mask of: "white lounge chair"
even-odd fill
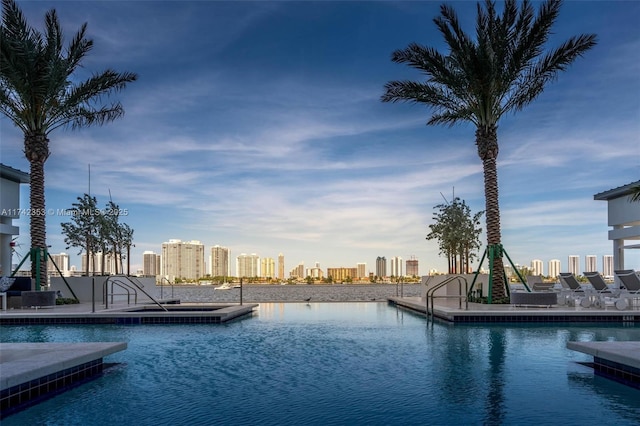
[[[634,300],[640,299],[640,279],[634,270],[617,270],[613,272],[621,281],[624,288],[621,292],[619,301],[620,307],[618,307],[618,301],[615,306],[619,309],[626,309],[627,307],[632,306]]]
[[[592,304],[599,305],[593,297],[596,293],[593,289],[586,286],[582,286],[577,280],[573,273],[560,273],[558,277],[563,288],[564,288],[569,292],[567,301],[570,306],[575,306],[576,300],[579,301],[580,305],[585,308],[590,307]]]
[[[589,281],[591,285],[600,297],[599,300],[601,305],[604,306],[605,304],[605,298],[609,298],[613,299],[614,304],[618,302],[621,291],[617,289],[610,288],[603,278],[599,272],[583,272],[583,274]]]

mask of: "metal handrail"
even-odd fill
[[[112,288],[110,294],[108,291],[108,287],[105,280],[105,287],[103,291],[105,298],[105,308],[108,309],[109,303],[109,294],[111,297],[111,303],[113,306],[114,302],[113,295],[124,295],[124,293],[120,294],[114,293],[113,288],[114,283],[126,291],[127,299],[127,305],[130,305],[130,299],[131,293],[129,289],[130,288],[127,284],[122,282],[119,280],[113,280],[111,283]],[[137,304],[137,291],[132,288],[134,292],[134,304]]]
[[[465,310],[468,310],[468,299],[467,295],[468,291],[468,283],[465,277],[461,275],[456,275],[446,279],[432,288],[427,290],[426,295],[426,312],[427,318],[429,315],[429,301],[431,301],[431,315],[434,316],[434,303],[433,299],[437,297],[440,298],[459,298],[459,308],[462,309],[462,299],[466,300],[465,301]],[[435,291],[455,280],[458,280],[459,288],[460,295],[454,296],[434,296]],[[463,296],[462,292],[462,284],[461,280],[463,280],[465,284],[465,291]]]
[[[122,278],[128,281],[144,294],[157,305],[162,309],[167,312],[169,311],[154,298],[142,288],[144,286],[138,280],[132,277],[125,275],[113,275],[108,277],[105,281],[105,287],[110,279]],[[136,304],[137,302],[137,291],[133,290],[136,292]],[[116,281],[122,283],[122,281],[118,280]]]
[[[164,285],[163,284],[162,285],[163,281],[167,281],[171,288],[171,298],[174,298],[174,284],[171,283],[166,277],[162,277],[160,281],[161,293],[161,299],[163,299],[163,289]]]

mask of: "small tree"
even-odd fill
[[[61,224],[62,228],[62,232],[65,236],[65,241],[67,248],[76,247],[80,248],[80,255],[84,249],[86,255],[85,274],[89,276],[90,262],[94,260],[91,254],[100,249],[101,233],[101,220],[97,206],[97,199],[85,193],[82,197],[77,197],[78,201],[72,204],[72,208],[67,210],[71,217],[71,222]],[[95,264],[91,269],[95,270]]]
[[[470,263],[476,256],[475,251],[479,249],[481,245],[479,238],[482,231],[480,227],[480,218],[484,212],[478,212],[472,216],[470,207],[465,202],[456,197],[451,203],[438,205],[434,207],[439,210],[433,215],[434,223],[428,226],[431,231],[427,236],[428,240],[435,239],[439,240],[440,254],[446,256],[448,260],[448,273],[461,273],[469,271]]]

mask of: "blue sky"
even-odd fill
[[[104,205],[111,198],[130,214],[122,219],[135,229],[132,269],[140,268],[143,250],[160,251],[161,243],[170,239],[201,240],[208,249],[215,244],[230,247],[233,257],[244,252],[275,258],[283,252],[287,271],[302,261],[306,267],[352,267],[363,261],[374,272],[376,256],[418,258],[422,275],[431,269],[446,270],[446,260],[438,255],[437,242],[425,240],[435,207],[454,194],[468,202],[474,212],[484,209],[483,177],[472,126],[426,126],[431,111],[421,105],[380,103],[384,84],[390,80],[422,78],[415,70],[390,62],[391,52],[415,42],[444,50],[443,42],[432,21],[439,13],[440,1],[387,2],[345,1],[338,2],[98,1],[19,1],[30,23],[41,29],[45,11],[55,7],[68,38],[86,21],[95,45],[78,77],[83,78],[108,67],[139,73],[139,80],[117,95],[126,109],[125,117],[108,125],[76,131],[60,129],[50,134],[51,155],[45,166],[47,208],[66,209],[88,189],[88,163],[91,167],[91,193]],[[570,1],[564,4],[550,44],[554,47],[573,34],[597,33],[599,44],[557,78],[533,104],[517,114],[504,117],[500,124],[498,170],[504,245],[513,261],[527,266],[533,258],[547,261],[559,258],[565,271],[568,256],[598,255],[611,254],[605,201],[593,201],[593,195],[640,179],[640,2]],[[3,117],[1,163],[26,171],[30,168],[22,153],[23,135]],[[60,225],[67,217],[47,216],[48,242],[53,253],[65,251],[72,255],[72,264],[81,265],[75,248],[66,250]],[[474,32],[476,2],[452,2],[468,32]],[[23,251],[29,246],[28,218],[19,218]],[[627,266],[640,269],[640,254],[627,252]],[[23,188],[23,207],[28,208],[28,188]]]

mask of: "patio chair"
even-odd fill
[[[599,272],[583,272],[583,274],[589,281],[591,285],[595,290],[599,297],[600,305],[604,306],[606,297],[613,298],[614,305],[617,302],[621,292],[619,289],[613,289],[608,286],[604,279]]]
[[[538,291],[552,291],[556,283],[550,282],[543,282],[542,276],[538,275],[527,275],[526,278],[527,284],[531,290],[535,292]]]
[[[620,280],[624,288],[620,295],[620,307],[616,304],[617,309],[627,309],[629,300],[633,305],[633,300],[640,298],[640,279],[634,270],[615,270],[614,273]]]
[[[592,305],[592,293],[591,289],[582,286],[577,280],[573,273],[560,273],[558,277],[562,287],[566,289],[569,292],[567,301],[570,306],[574,306],[577,299],[581,306],[586,308]]]

